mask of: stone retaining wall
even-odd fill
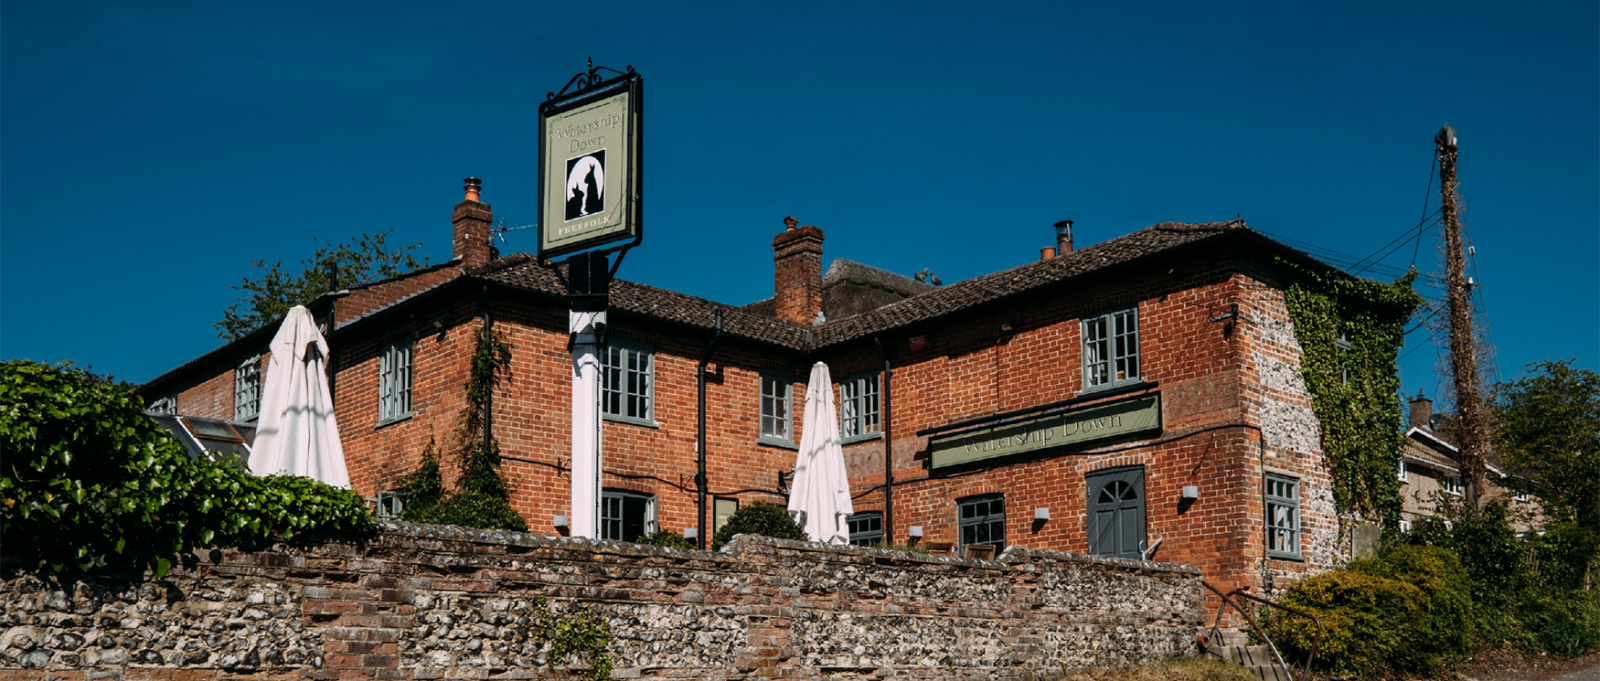
[[[14,576],[0,583],[0,678],[98,679],[301,678],[338,679],[537,678],[553,671],[529,632],[541,596],[555,612],[583,610],[610,622],[616,678],[877,678],[978,679],[1046,676],[1088,666],[1149,662],[1190,653],[1203,618],[1199,572],[1189,567],[1012,548],[994,562],[743,537],[716,553],[388,522],[379,538],[363,547],[330,545],[307,551],[234,552],[156,581],[50,586],[33,577]]]

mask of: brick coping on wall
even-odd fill
[[[742,534],[736,535],[718,551],[707,551],[647,545],[615,540],[579,538],[513,531],[476,529],[450,525],[435,525],[385,519],[379,522],[379,542],[386,536],[458,541],[476,544],[536,548],[587,549],[595,552],[623,555],[651,555],[718,560],[737,560],[737,554],[761,546],[828,554],[863,554],[914,562],[984,566],[1000,566],[1047,561],[1070,562],[1149,571],[1182,573],[1202,577],[1202,571],[1191,565],[1102,556],[1015,546],[1009,546],[992,560],[871,547],[833,545]]]

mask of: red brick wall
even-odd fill
[[[219,419],[232,419],[234,408],[234,374],[232,369],[206,379],[191,387],[178,391],[178,410],[180,414]]]
[[[379,490],[392,488],[397,477],[416,469],[430,437],[434,438],[444,460],[448,483],[456,468],[448,454],[455,439],[472,349],[480,323],[467,305],[458,303],[440,315],[455,322],[435,333],[430,319],[400,325],[385,333],[371,334],[339,344],[337,351],[336,414],[353,490],[369,498]],[[412,341],[412,417],[379,426],[378,375],[379,355],[389,344],[407,339]]]
[[[1176,259],[1138,271],[1036,293],[883,338],[894,362],[892,422],[896,484],[893,541],[905,543],[910,525],[922,525],[927,541],[956,541],[956,499],[979,494],[1005,494],[1007,544],[1077,552],[1087,551],[1085,476],[1098,470],[1134,464],[1145,467],[1147,538],[1164,540],[1154,559],[1197,565],[1219,586],[1258,585],[1337,562],[1339,529],[1308,395],[1298,378],[1299,353],[1279,288],[1263,273],[1235,274],[1235,263]],[[353,486],[364,497],[392,486],[399,475],[413,470],[431,433],[446,453],[454,442],[480,301],[458,301],[400,321],[338,337],[337,410]],[[978,469],[930,475],[927,441],[918,430],[1082,397],[1080,318],[1128,304],[1138,308],[1142,378],[1162,395],[1163,430],[1156,435],[1071,453],[999,461]],[[494,399],[493,421],[514,506],[535,532],[553,534],[552,516],[570,514],[570,362],[565,305],[549,298],[495,294],[491,312],[512,347],[511,373]],[[613,311],[610,336],[655,349],[655,426],[606,421],[602,486],[655,495],[661,529],[695,527],[696,366],[711,335]],[[783,502],[776,474],[794,468],[795,450],[759,444],[759,377],[764,369],[793,376],[792,409],[798,443],[809,360],[793,352],[726,338],[714,353],[707,387],[710,496]],[[1263,466],[1302,479],[1302,561],[1267,560],[1264,548]],[[377,354],[392,338],[415,333],[413,418],[377,427]],[[883,509],[882,438],[845,447],[858,511]],[[821,353],[836,379],[882,366],[884,350],[869,340]],[[209,395],[232,411],[231,371],[184,392],[180,406],[188,414]],[[1180,509],[1180,488],[1198,485],[1200,500]],[[931,346],[913,354],[905,337],[924,334]],[[1034,523],[1036,507],[1049,507],[1051,520]],[[1131,397],[1124,393],[1081,405]],[[1241,318],[1228,317],[1237,302]]]
[[[1333,510],[1302,503],[1305,562],[1265,559],[1261,465],[1300,477],[1307,497],[1328,493],[1329,482],[1318,445],[1304,451],[1261,445],[1262,401],[1270,399],[1310,406],[1306,395],[1262,388],[1252,369],[1251,353],[1266,352],[1298,367],[1298,346],[1267,343],[1248,324],[1207,321],[1226,314],[1237,300],[1245,314],[1287,319],[1280,292],[1245,277],[1203,265],[1177,266],[1166,277],[1146,276],[1144,286],[1117,283],[1031,303],[1015,303],[950,320],[928,331],[931,348],[912,354],[902,340],[896,349],[893,383],[893,425],[895,449],[894,542],[906,542],[910,525],[922,525],[926,541],[957,541],[956,499],[995,492],[1005,494],[1007,544],[1079,552],[1088,551],[1085,476],[1094,471],[1133,464],[1145,467],[1147,539],[1164,539],[1154,559],[1197,565],[1218,585],[1258,584],[1274,573],[1297,573],[1331,564],[1333,554],[1313,551],[1313,534],[1326,539],[1338,531]],[[1142,379],[1154,382],[1162,397],[1163,429],[1158,436],[1039,459],[1020,458],[958,473],[929,475],[927,438],[914,435],[919,430],[1079,397],[1082,383],[1080,318],[1129,303],[1139,308]],[[858,511],[884,509],[881,488],[883,440],[875,440],[846,447]],[[882,364],[876,348],[860,346],[829,357],[836,376]],[[1178,501],[1183,485],[1199,486],[1200,500],[1180,510]],[[1051,519],[1040,524],[1033,521],[1035,507],[1049,507]],[[1124,393],[1104,401],[1127,399]]]
[[[178,391],[178,414],[226,420],[235,420],[235,368],[230,367],[222,372],[204,379]],[[259,374],[264,384],[270,353],[262,352],[257,358]]]

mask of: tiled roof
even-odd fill
[[[933,285],[885,270],[837,257],[832,263],[822,281],[822,309],[827,320],[841,320],[892,304],[933,289]]]
[[[1061,256],[958,282],[858,316],[829,323],[818,328],[816,347],[823,347],[867,336],[895,328],[930,320],[1059,282],[1085,275],[1232,232],[1252,235],[1266,241],[1264,236],[1247,228],[1241,219],[1227,222],[1197,223],[1162,223]]]
[[[1235,234],[1288,253],[1295,252],[1246,227],[1242,220],[1206,223],[1162,223],[1046,261],[1040,261],[937,288],[929,286],[924,292],[865,313],[808,327],[774,319],[764,301],[737,307],[620,279],[612,283],[611,308],[702,329],[713,329],[713,310],[724,310],[724,333],[798,350],[809,350],[862,338],[903,326],[928,321],[981,305],[1227,234]],[[467,273],[512,287],[559,297],[566,294],[554,271],[538,265],[530,255],[518,253]],[[897,275],[849,261],[838,275],[834,275],[840,261],[828,273],[837,279],[857,275],[905,279]]]
[[[868,285],[909,296],[934,289],[933,285],[889,271],[842,258],[835,258],[823,278],[823,286],[827,287],[837,283],[850,282]]]
[[[831,346],[948,315],[1224,235],[1233,235],[1268,250],[1312,261],[1309,257],[1247,228],[1241,220],[1207,223],[1162,223],[1067,254],[917,293],[916,287],[926,285],[886,271],[837,258],[827,276],[835,282],[857,281],[913,296],[858,314],[811,327],[775,319],[770,300],[738,307],[620,279],[612,282],[611,309],[709,331],[713,329],[715,310],[723,310],[725,334],[800,351]],[[518,253],[462,270],[463,278],[473,278],[557,298],[565,297],[565,290],[555,273],[525,253]],[[271,335],[268,326],[149,381],[145,388],[159,388],[202,364],[240,351],[240,345],[260,342]],[[421,285],[425,291],[444,285],[443,281]],[[421,291],[415,291],[388,305],[400,304]],[[454,263],[422,271],[431,272]]]
[[[723,310],[725,334],[769,343],[796,350],[807,349],[811,335],[810,329],[742,308],[715,302],[681,293],[619,279],[612,281],[609,309],[637,314],[709,331],[714,329],[715,310]],[[469,275],[519,289],[560,297],[565,296],[565,289],[552,269],[541,266],[528,254],[517,254],[488,265],[481,270],[469,271]]]

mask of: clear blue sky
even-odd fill
[[[1465,217],[1500,377],[1515,378],[1529,361],[1569,357],[1592,369],[1600,358],[1600,15],[1595,2],[1409,3],[974,3],[396,3],[42,2],[7,0],[0,16],[0,357],[74,362],[142,383],[220,344],[212,325],[256,260],[299,262],[318,236],[327,242],[393,228],[396,242],[420,242],[433,263],[450,258],[450,212],[466,175],[484,178],[484,199],[513,227],[534,222],[537,103],[585,65],[635,66],[646,79],[646,241],[622,266],[624,278],[737,304],[771,295],[771,240],[787,214],[826,230],[825,257],[846,257],[906,274],[929,267],[947,283],[1027,262],[1052,241],[1051,222],[1074,218],[1080,246],[1161,222],[1245,218],[1255,229],[1355,261],[1401,235],[1439,202],[1427,193],[1434,133],[1446,122],[1459,129]],[[1439,393],[1439,351],[1425,328],[1410,336],[1401,367],[1406,392]],[[1440,273],[1437,229],[1383,262],[1385,275],[1416,261],[1424,273]],[[511,233],[505,250],[534,250],[533,230]]]

